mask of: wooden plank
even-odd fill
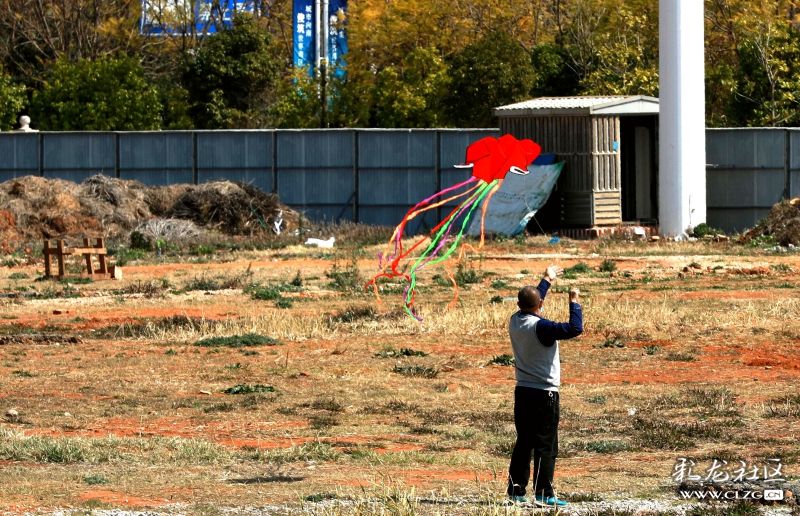
[[[109,274],[107,259],[106,261],[106,251],[104,242],[104,238],[97,238],[96,243],[96,254],[98,254],[98,258],[100,265],[100,274]],[[102,253],[99,251],[103,251]]]
[[[51,266],[50,249],[50,245],[49,240],[44,240],[43,252],[45,261],[45,277],[51,277]]]
[[[64,240],[58,240],[57,244],[58,254],[56,255],[58,262],[58,275],[59,279],[63,278],[65,274],[64,259]]]
[[[80,253],[83,254],[85,259],[87,269],[87,273],[91,276],[94,273],[91,258],[92,254],[90,252]],[[89,239],[85,237],[83,239],[83,244],[85,248],[89,248]]]

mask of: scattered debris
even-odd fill
[[[770,237],[776,243],[784,247],[800,245],[800,196],[789,200],[783,200],[773,206],[767,217],[760,222],[742,236],[741,242],[745,243],[749,243],[761,237]]]
[[[50,344],[54,345],[67,344],[78,344],[82,342],[80,338],[76,336],[69,336],[49,334],[13,334],[11,335],[0,335],[0,345],[21,344]]]
[[[316,246],[320,248],[333,248],[336,238],[332,236],[329,239],[325,240],[314,238],[308,238],[305,243],[305,245],[310,246]]]
[[[760,267],[744,268],[733,268],[728,271],[733,274],[746,275],[769,275],[771,272],[769,268],[764,266],[758,266]]]

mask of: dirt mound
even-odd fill
[[[767,236],[771,236],[780,246],[796,245],[800,245],[800,197],[789,200],[784,200],[774,205],[767,217],[760,222],[753,228],[743,235],[743,241],[748,242],[758,237]]]
[[[11,248],[18,244],[44,238],[89,237],[105,237],[111,239],[126,239],[132,230],[150,220],[167,217],[189,220],[204,228],[217,230],[233,235],[274,234],[274,225],[282,218],[281,231],[296,229],[300,215],[281,203],[275,195],[266,193],[251,185],[226,181],[219,181],[198,185],[182,184],[156,187],[145,185],[137,181],[117,179],[97,174],[80,183],[63,180],[29,176],[14,179],[0,184],[0,247]]]

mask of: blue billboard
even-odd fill
[[[238,13],[256,13],[261,0],[142,0],[142,12],[140,20],[140,32],[145,35],[168,35],[193,34],[204,35],[213,34],[226,27],[230,27],[233,23],[234,16]]]
[[[328,17],[326,21],[321,14],[322,27],[317,27],[317,17],[315,9],[320,6],[324,5],[323,1],[309,0],[293,0],[293,62],[296,68],[307,67],[310,74],[314,75],[316,66],[317,38],[324,38],[327,31],[327,61],[329,70],[338,77],[342,77],[345,72],[344,67],[345,61],[344,57],[348,49],[346,29],[346,18],[347,0],[329,0],[327,5],[328,9]]]
[[[329,28],[328,37],[327,56],[330,69],[334,75],[340,78],[344,76],[345,72],[345,58],[348,48],[346,33],[346,6],[347,0],[330,0],[329,7]]]
[[[315,54],[315,36],[317,32],[314,13],[314,0],[294,0],[293,5],[293,63],[296,68],[308,67],[312,73],[316,63]]]

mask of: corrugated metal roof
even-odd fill
[[[639,112],[644,113],[658,113],[658,99],[653,97],[641,96],[580,96],[558,97],[540,97],[509,105],[501,106],[495,109],[495,114],[499,116],[507,116],[567,113],[572,114],[631,114]]]

